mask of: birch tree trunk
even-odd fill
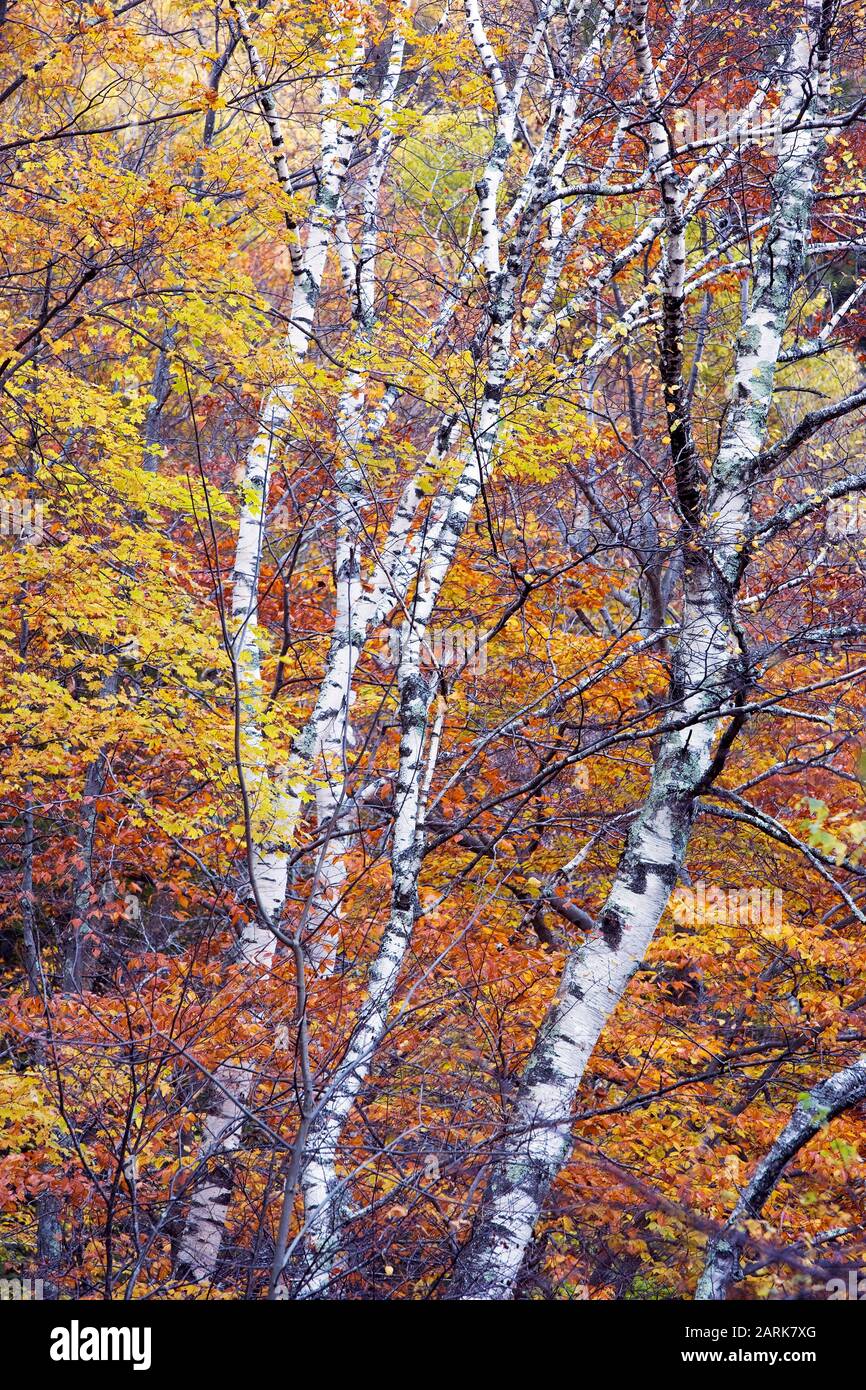
[[[292,757],[279,782],[268,780],[258,714],[261,699],[260,656],[255,627],[265,508],[272,451],[277,431],[288,422],[293,394],[291,383],[272,395],[264,407],[260,429],[247,456],[233,592],[232,618],[237,625],[234,651],[241,711],[242,767],[247,796],[255,813],[251,876],[264,911],[251,914],[240,943],[241,961],[267,970],[272,960],[277,937],[267,924],[278,922],[287,888],[286,852],[300,815],[313,768],[323,761],[326,775],[317,791],[317,820],[328,836],[319,871],[321,886],[312,907],[308,954],[314,967],[326,972],[333,960],[332,925],[339,908],[346,834],[340,815],[345,785],[345,752],[352,739],[348,708],[353,674],[369,634],[404,597],[419,564],[418,538],[410,534],[427,486],[456,433],[455,418],[445,421],[418,475],[406,483],[394,512],[388,535],[365,586],[361,584],[357,551],[363,493],[354,454],[360,438],[364,397],[364,372],[350,372],[341,405],[338,438],[341,462],[337,477],[337,602],[332,638],[317,702],[296,743]],[[200,1282],[213,1277],[231,1194],[233,1156],[237,1150],[254,1080],[253,1069],[227,1063],[214,1074],[220,1099],[206,1120],[199,1163],[217,1160],[211,1178],[195,1191],[178,1255],[178,1267]],[[351,124],[338,129],[326,119],[323,126],[322,175],[300,273],[295,281],[290,342],[297,365],[308,349],[327,248],[352,147]],[[393,141],[388,123],[402,67],[406,36],[397,30],[379,103],[383,127],[365,186],[364,219],[357,270],[359,335],[362,348],[374,325],[376,199]],[[246,25],[242,33],[253,73],[261,83],[264,71]],[[357,48],[351,101],[360,102],[365,86]],[[323,100],[326,111],[338,93],[332,74],[326,76]],[[274,143],[280,126],[273,110],[266,121]],[[288,175],[283,165],[276,170],[282,185]],[[428,541],[438,532],[435,525],[425,533]]]
[[[292,835],[292,805],[272,786],[260,724],[262,700],[261,659],[258,629],[258,584],[273,452],[290,419],[295,383],[292,379],[271,392],[262,408],[257,433],[246,454],[233,576],[231,614],[234,630],[230,649],[237,689],[239,766],[250,816],[249,870],[257,910],[250,913],[238,945],[241,963],[266,970],[272,962],[287,885],[286,845]],[[231,1158],[238,1148],[255,1074],[252,1066],[226,1063],[215,1072],[219,1099],[205,1121],[199,1164],[210,1168],[209,1178],[194,1191],[178,1252],[178,1268],[196,1282],[212,1278],[216,1268],[232,1187]],[[349,162],[355,135],[348,123],[340,123],[330,114],[339,96],[338,66],[333,62],[324,75],[322,93],[321,179],[312,211],[306,245],[293,285],[291,320],[285,343],[297,370],[308,350],[340,190]],[[285,173],[279,126],[266,102],[264,112],[275,151],[275,167],[281,183]],[[261,85],[264,71],[241,11],[241,32],[254,78]],[[356,49],[354,60],[355,75],[350,100],[359,103],[364,90],[363,53]]]
[[[273,389],[262,408],[258,431],[246,454],[232,585],[231,615],[234,629],[231,654],[236,679],[240,730],[240,761],[252,818],[250,872],[260,912],[251,913],[240,944],[243,959],[268,967],[276,939],[269,925],[276,925],[283,908],[287,883],[286,846],[291,839],[300,799],[286,797],[270,781],[260,723],[262,691],[258,615],[258,583],[264,539],[264,524],[274,450],[290,423],[297,377]],[[296,372],[307,355],[342,183],[345,177],[356,136],[349,122],[341,123],[331,114],[339,95],[339,70],[335,60],[324,74],[322,92],[321,178],[311,214],[307,242],[293,284],[292,307],[286,345]],[[354,78],[348,100],[357,106],[367,85],[361,43],[356,30],[357,44],[353,59]],[[275,167],[281,184],[286,176],[278,124],[262,102],[275,153]],[[264,69],[247,31],[242,30],[253,76],[261,84]]]
[[[319,975],[333,971],[338,944],[337,931],[345,874],[345,853],[348,846],[344,801],[346,792],[348,749],[355,743],[349,715],[352,676],[368,632],[357,620],[361,611],[363,587],[359,560],[365,501],[364,480],[357,456],[362,437],[368,363],[376,319],[376,270],[380,190],[394,144],[392,121],[396,93],[402,71],[406,40],[403,26],[409,3],[404,0],[392,40],[387,69],[376,103],[380,132],[361,195],[362,221],[356,260],[347,229],[342,244],[355,300],[354,311],[357,329],[353,351],[357,360],[349,370],[338,410],[336,491],[335,612],[329,667],[342,664],[345,683],[330,719],[321,725],[309,755],[321,758],[323,777],[316,790],[317,824],[326,841],[317,867],[318,884],[310,912],[307,955]],[[343,650],[347,660],[339,663]]]
[[[425,538],[421,571],[401,637],[398,689],[401,739],[392,856],[392,898],[389,918],[368,976],[366,996],[345,1053],[317,1104],[317,1113],[310,1126],[301,1177],[309,1267],[299,1293],[306,1298],[327,1292],[344,1239],[347,1191],[337,1174],[337,1154],[342,1131],[389,1024],[390,1010],[418,911],[418,881],[423,855],[424,797],[429,786],[424,755],[429,709],[436,692],[436,680],[421,673],[421,655],[433,613],[459,544],[490,468],[500,421],[503,395],[511,362],[516,289],[523,265],[521,252],[538,207],[551,187],[557,188],[573,118],[573,104],[566,102],[556,108],[555,119],[561,122],[560,146],[554,160],[552,143],[544,143],[531,165],[508,217],[525,216],[524,230],[513,241],[504,267],[501,254],[502,226],[497,208],[497,195],[514,142],[517,115],[524,86],[545,31],[559,4],[550,4],[540,15],[512,87],[508,88],[486,36],[477,5],[467,0],[466,11],[471,36],[489,77],[498,109],[493,149],[477,186],[482,228],[482,261],[487,281],[491,344],[475,441],[464,460],[463,469],[444,518]],[[593,61],[608,18],[605,11],[587,50],[587,59]],[[545,283],[543,293],[552,297],[556,286]],[[436,734],[430,756],[435,760]],[[446,447],[447,437],[434,447]]]
[[[646,801],[632,826],[598,924],[568,958],[556,996],[534,1046],[519,1089],[512,1121],[498,1148],[475,1229],[459,1261],[449,1295],[458,1299],[504,1299],[510,1297],[551,1184],[569,1156],[572,1104],[596,1042],[646,952],[682,868],[698,796],[720,769],[725,743],[713,754],[723,711],[732,713],[747,675],[732,609],[750,527],[752,486],[773,394],[776,362],[801,266],[811,208],[820,134],[814,127],[826,100],[829,5],[807,3],[806,22],[793,43],[786,66],[782,103],[783,136],[773,183],[770,226],[757,262],[750,306],[736,358],[732,404],[703,505],[698,492],[686,419],[671,418],[671,449],[681,511],[688,527],[682,624],[671,672],[669,700],[681,723],[662,738]],[[651,122],[653,171],[660,188],[665,226],[663,326],[659,361],[666,386],[673,387],[679,376],[675,333],[682,316],[683,235],[680,190],[660,137],[656,90],[645,31],[646,3],[634,3],[630,17],[638,71]],[[702,517],[707,523],[707,540],[699,534]]]
[[[866,1054],[850,1066],[839,1071],[813,1088],[796,1107],[790,1120],[778,1137],[767,1155],[762,1159],[725,1225],[709,1244],[705,1266],[697,1286],[695,1299],[701,1301],[724,1301],[731,1288],[741,1277],[741,1255],[748,1237],[746,1222],[757,1219],[791,1159],[836,1116],[866,1098]]]

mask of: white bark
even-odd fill
[[[424,748],[429,709],[436,683],[420,674],[421,652],[438,597],[491,464],[501,413],[501,402],[511,360],[516,285],[522,266],[519,237],[511,248],[505,270],[501,265],[501,227],[495,199],[513,143],[520,96],[545,26],[558,6],[550,5],[535,28],[513,88],[507,92],[474,5],[468,0],[467,11],[472,36],[493,84],[498,109],[493,147],[485,170],[476,187],[482,214],[482,260],[488,283],[491,346],[476,435],[442,523],[426,534],[417,586],[402,633],[398,685],[401,734],[392,861],[392,899],[390,915],[368,977],[366,997],[343,1058],[320,1099],[307,1138],[307,1151],[301,1175],[310,1268],[300,1294],[314,1297],[327,1291],[343,1241],[345,1191],[335,1169],[342,1130],[366,1076],[374,1053],[387,1031],[390,1009],[418,911],[418,880],[423,852],[424,799],[429,786],[431,767],[425,772]],[[551,145],[543,158],[534,160],[526,177],[531,192],[517,202],[532,213],[550,182]],[[433,762],[442,722],[432,735],[429,763]],[[565,106],[564,139],[570,130],[569,109]],[[553,174],[557,177],[562,164],[559,158]]]
[[[388,1026],[389,1011],[417,912],[417,877],[420,864],[420,849],[417,831],[425,734],[432,685],[420,674],[421,628],[410,620],[404,626],[399,674],[401,740],[392,859],[393,877],[391,914],[367,979],[366,996],[348,1048],[311,1129],[301,1180],[304,1202],[306,1242],[311,1258],[311,1272],[303,1284],[302,1296],[315,1296],[327,1290],[341,1245],[345,1193],[336,1173],[336,1157],[342,1130],[369,1069],[370,1061]]]
[[[748,1238],[746,1223],[759,1218],[766,1203],[788,1164],[807,1142],[839,1114],[866,1098],[866,1055],[862,1055],[850,1066],[839,1071],[813,1088],[796,1107],[790,1120],[759,1164],[725,1225],[710,1242],[704,1268],[696,1288],[695,1299],[701,1301],[724,1301],[731,1287],[741,1278],[741,1254]]]
[[[248,18],[244,7],[230,0],[231,5],[246,52],[251,73],[257,84],[256,100],[270,137],[273,164],[279,186],[287,196],[292,197],[295,191],[285,151],[285,142],[282,134],[276,102],[267,87],[266,72],[251,33]],[[288,212],[286,218],[289,235],[289,248],[291,268],[294,275],[299,275],[303,269],[303,253],[296,223]]]
[[[371,348],[376,316],[375,302],[380,190],[393,147],[392,116],[405,53],[405,33],[401,24],[393,35],[388,65],[376,106],[381,129],[361,195],[362,219],[357,260],[352,278],[356,286],[355,314],[358,328],[354,349],[356,360],[349,372],[338,410],[337,428],[335,614],[331,651],[348,653],[338,711],[321,725],[310,756],[321,758],[323,777],[316,790],[317,828],[326,838],[317,868],[318,882],[310,912],[307,954],[318,975],[332,972],[338,947],[337,929],[346,874],[345,854],[349,846],[344,809],[347,775],[347,749],[355,743],[349,717],[352,675],[368,632],[357,627],[363,592],[359,559],[365,498],[363,474],[356,456],[361,439],[367,379],[366,362]],[[346,255],[354,261],[347,230]],[[404,15],[408,10],[408,0],[402,0]]]
[[[296,381],[291,378],[271,392],[262,407],[257,433],[246,454],[233,576],[231,615],[234,631],[230,650],[237,684],[239,761],[250,818],[249,862],[255,906],[244,927],[238,949],[242,963],[265,971],[271,965],[277,938],[274,932],[283,909],[287,884],[286,846],[293,831],[284,801],[268,775],[266,751],[260,725],[262,694],[258,615],[258,585],[273,450],[289,422]],[[221,1101],[207,1116],[198,1164],[210,1166],[210,1176],[193,1194],[178,1253],[178,1267],[196,1282],[212,1278],[216,1268],[231,1192],[230,1156],[240,1144],[241,1128],[255,1073],[252,1067],[225,1063],[216,1074]],[[285,343],[296,371],[307,354],[340,189],[347,169],[354,138],[350,125],[337,122],[330,113],[339,95],[339,78],[335,63],[325,72],[322,87],[321,177],[301,265],[294,279],[291,320]],[[261,67],[247,29],[243,34],[254,77],[261,83]],[[359,62],[350,99],[359,101],[363,92],[364,76]]]
[[[750,513],[750,483],[765,431],[782,337],[800,269],[811,207],[819,135],[795,131],[785,138],[774,179],[771,224],[756,267],[752,301],[736,360],[734,398],[704,504],[712,541],[704,546],[695,531],[688,546],[682,629],[672,668],[670,700],[693,724],[663,737],[646,801],[628,833],[625,849],[596,929],[569,955],[557,994],[534,1047],[518,1092],[513,1120],[497,1154],[476,1226],[458,1265],[451,1296],[464,1299],[501,1299],[510,1297],[548,1190],[569,1154],[572,1103],[597,1040],[647,950],[684,861],[697,796],[713,769],[713,750],[720,706],[731,707],[744,676],[732,611]],[[828,19],[821,6],[809,3],[805,26],[791,48],[784,86],[784,110],[807,122],[820,112],[826,89],[826,73],[816,82]],[[670,242],[665,275],[672,296],[681,290],[676,219],[679,189],[661,191]],[[646,6],[638,0],[633,7],[638,69],[649,104],[657,99],[645,70],[649,59],[640,42]],[[667,172],[659,142],[654,142],[652,156],[660,182]],[[686,520],[695,498],[680,489]],[[672,460],[677,466],[676,444],[672,438]]]
[[[295,376],[271,392],[262,409],[258,431],[246,455],[233,578],[231,614],[235,630],[232,645],[240,705],[241,763],[253,819],[251,874],[268,923],[277,924],[284,903],[286,888],[286,847],[294,830],[293,805],[288,805],[268,776],[266,754],[260,730],[261,660],[258,630],[258,582],[264,538],[264,523],[273,451],[289,423],[297,380]],[[322,105],[321,174],[300,269],[294,279],[290,326],[285,340],[295,372],[304,361],[310,344],[314,317],[340,193],[355,139],[350,123],[339,123],[331,113],[340,93],[337,65],[330,65],[322,82]],[[240,947],[245,960],[268,966],[276,939],[257,913],[251,913]],[[355,76],[349,100],[360,102],[365,86],[362,48],[354,54]]]

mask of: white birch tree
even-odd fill
[[[597,1040],[643,958],[683,866],[697,800],[718,773],[737,728],[736,709],[748,677],[732,602],[748,556],[758,462],[764,445],[777,364],[802,264],[828,99],[831,6],[811,3],[787,54],[781,81],[781,139],[773,181],[769,226],[756,261],[749,307],[737,349],[730,409],[705,491],[701,488],[682,377],[685,232],[682,183],[671,161],[646,28],[646,5],[637,0],[627,20],[650,134],[650,169],[659,190],[664,237],[659,368],[666,390],[671,451],[680,510],[687,533],[682,620],[672,666],[670,700],[680,724],[663,736],[645,802],[629,830],[623,854],[597,925],[568,957],[557,995],[524,1071],[510,1127],[499,1144],[476,1225],[458,1264],[450,1296],[461,1299],[510,1297],[550,1186],[569,1155],[573,1099]]]

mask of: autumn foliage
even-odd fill
[[[569,961],[610,928],[606,899],[671,737],[692,723],[711,732],[657,927],[603,1021],[571,1113],[573,1149],[540,1205],[514,1290],[519,1298],[691,1299],[715,1234],[804,1093],[866,1051],[865,421],[863,3],[817,6],[831,37],[825,105],[809,89],[781,145],[683,125],[696,110],[738,114],[762,97],[769,126],[785,108],[785,54],[817,0],[709,0],[695,4],[274,0],[248,12],[231,0],[7,0],[0,4],[0,472],[0,1274],[39,1275],[53,1293],[91,1298],[446,1297],[514,1133],[518,1089]],[[805,235],[796,239],[757,468],[749,477],[748,559],[723,595],[731,682],[696,716],[682,666],[696,553],[715,553],[712,488],[771,237],[782,239],[783,174],[816,127]],[[866,1259],[866,1154],[859,1102],[804,1145],[749,1225],[737,1298],[825,1297],[827,1278]],[[311,1162],[333,1111],[339,1196],[317,1223]],[[189,1257],[189,1230],[209,1220],[217,1258]],[[681,195],[686,288],[670,289]],[[347,1078],[342,1060],[364,1027],[361,1070]],[[644,33],[658,90],[640,73]]]

